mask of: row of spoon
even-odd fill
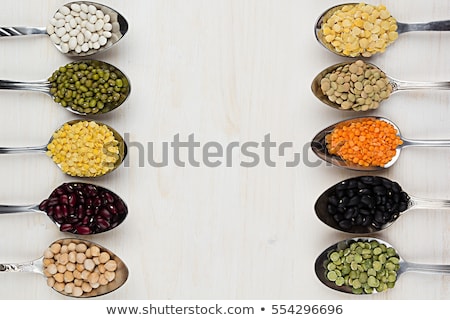
[[[125,263],[118,256],[108,249],[94,242],[80,239],[65,238],[53,242],[50,246],[54,244],[64,244],[69,242],[82,243],[89,247],[95,245],[110,255],[112,259],[116,261],[117,267],[115,279],[107,285],[98,287],[90,292],[85,292],[79,297],[83,298],[100,296],[111,292],[122,286],[128,279],[129,271]],[[119,29],[108,45],[100,48],[78,53],[74,51],[64,53],[60,45],[54,43],[55,47],[62,53],[70,57],[84,57],[99,53],[110,48],[118,42],[128,32],[128,22],[119,12],[105,5],[88,1],[78,1],[65,4],[70,7],[72,3],[91,5],[95,5],[98,9],[116,13]],[[46,80],[27,82],[22,81],[0,80],[0,89],[21,90],[28,90],[40,92],[50,95],[53,98],[50,92],[50,83]],[[35,260],[22,263],[0,263],[0,273],[7,272],[30,272],[37,273],[45,277],[44,272],[43,256]],[[48,35],[46,27],[0,27],[0,37],[9,37],[35,35]],[[35,212],[46,213],[38,209],[39,205],[0,205],[0,214],[23,213],[28,212],[37,213]],[[0,147],[0,154],[25,153],[35,152],[40,153],[46,153],[48,144],[54,139],[52,137],[47,145],[32,147]],[[119,141],[119,159],[116,163],[113,170],[120,166],[127,154],[127,147],[121,135],[111,127],[107,126],[113,133],[116,140]],[[113,69],[123,77],[128,79],[119,69],[105,62],[99,61],[95,61],[98,65],[102,65]],[[111,230],[121,224],[125,219],[128,213],[128,210],[125,204],[124,212],[121,212],[121,218],[117,225],[112,228],[103,230],[102,232]],[[122,104],[126,99],[119,102],[113,102],[107,106],[110,112]],[[79,115],[86,115],[86,113],[82,113],[69,108],[65,109]],[[61,294],[74,297],[64,291],[60,291],[54,290]],[[73,124],[81,120],[68,121],[68,124]],[[112,191],[102,188],[111,194],[115,194]],[[57,222],[51,219],[57,226],[61,226]],[[129,97],[129,89],[125,96]]]
[[[322,130],[312,139],[311,148],[316,155],[323,160],[336,166],[359,171],[374,171],[388,168],[394,164],[399,157],[402,148],[410,146],[427,146],[450,147],[450,140],[413,140],[402,137],[399,128],[391,121],[382,117],[360,117],[364,119],[383,120],[394,126],[403,142],[397,149],[395,155],[389,163],[382,167],[378,166],[372,166],[366,167],[345,161],[339,157],[328,153],[326,145],[325,137],[337,127],[351,122],[356,119],[345,120],[334,124]],[[353,226],[349,228],[344,228],[335,221],[328,211],[328,196],[336,191],[336,188],[343,182],[339,182],[329,188],[320,195],[316,201],[314,207],[317,216],[323,223],[332,228],[343,232],[363,234],[369,234],[383,230],[392,225],[402,214],[413,209],[450,209],[450,200],[442,200],[426,199],[410,196],[406,210],[400,213],[394,220],[376,228],[371,224],[364,226]],[[337,291],[353,294],[351,287],[346,286],[338,286],[326,277],[330,253],[349,246],[352,242],[373,240],[392,248],[392,245],[380,239],[368,237],[357,237],[337,242],[326,249],[316,258],[314,267],[317,278],[326,286]],[[417,82],[398,80],[390,76],[386,76],[393,89],[392,93],[406,90],[425,89],[450,89],[450,82]],[[440,265],[420,264],[409,262],[400,257],[400,267],[397,273],[397,278],[402,274],[409,271],[432,273],[439,273],[450,274],[450,265]],[[410,24],[397,22],[397,32],[400,34],[411,31],[450,31],[450,20],[426,23]],[[325,75],[346,64],[345,62],[330,66],[319,73],[312,81],[311,88],[314,95],[323,103],[335,109],[344,110],[337,103],[330,101],[320,88],[320,84]],[[346,56],[326,44],[321,33],[323,23],[325,18],[330,16],[336,11],[349,3],[338,5],[328,9],[320,16],[315,25],[315,32],[316,40],[328,50],[337,55]],[[365,62],[370,66],[379,69],[376,65]],[[375,289],[372,293],[378,293]]]

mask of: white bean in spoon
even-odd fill
[[[0,27],[0,37],[9,37],[35,35],[48,35],[55,47],[62,53],[70,57],[85,57],[102,52],[110,48],[123,38],[128,30],[128,23],[124,16],[115,10],[105,5],[99,3],[87,1],[74,1],[66,4],[57,10],[54,15],[50,18],[48,26],[42,27]],[[81,24],[80,19],[81,12],[94,16],[98,19],[92,18],[93,23],[90,23],[88,19],[81,19],[88,22],[89,29]],[[93,15],[87,8],[94,8],[101,12],[97,14],[92,9]],[[97,34],[97,39],[90,41],[93,34]],[[105,36],[100,35],[99,31],[105,32]],[[76,30],[79,25],[78,32],[72,30]],[[96,21],[104,21],[102,23]],[[92,30],[91,24],[94,26]]]
[[[121,287],[128,280],[129,271],[124,261],[111,251],[108,249],[94,242],[80,239],[70,238],[65,238],[56,241],[49,245],[49,249],[53,245],[60,246],[69,245],[70,243],[79,244],[83,244],[88,247],[97,246],[102,252],[106,252],[115,263],[116,267],[114,274],[114,279],[106,284],[97,287],[88,292],[82,292],[81,295],[75,295],[63,289],[61,290],[53,289],[57,292],[66,296],[80,298],[96,297],[110,293]],[[44,254],[39,258],[32,261],[21,263],[0,263],[0,273],[30,272],[39,274],[47,279],[52,278],[45,270],[47,263],[45,255],[46,250],[43,250]]]

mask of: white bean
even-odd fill
[[[77,29],[72,29],[69,33],[70,36],[72,37],[76,37],[80,31]]]
[[[103,19],[105,23],[106,23],[110,22],[110,18],[111,19],[109,14],[105,14]]]
[[[80,11],[80,18],[84,20],[88,19],[88,16],[86,12],[82,11],[81,13]]]
[[[88,5],[84,3],[83,2],[80,6],[81,11],[85,13],[88,13]]]
[[[89,19],[89,22],[93,24],[95,24],[97,21],[97,16],[95,15],[91,15]]]
[[[50,24],[55,27],[57,23],[57,19],[53,17],[53,18],[50,19]]]
[[[65,25],[65,21],[64,19],[61,19],[57,20],[57,21],[55,25],[56,28],[60,28],[64,26]]]
[[[99,39],[99,35],[97,33],[93,33],[92,36],[91,38],[90,36],[90,40],[95,43],[96,41],[97,43]]]
[[[97,18],[102,19],[103,19],[104,15],[103,11],[99,10],[97,10],[95,14],[97,17]]]
[[[83,32],[85,39],[85,41],[88,41],[92,39],[92,35],[93,35],[89,30],[85,30],[84,34]]]
[[[112,29],[112,24],[108,22],[109,23],[105,23],[103,27],[103,30],[107,31],[111,31]]]
[[[103,36],[100,36],[99,39],[99,43],[102,47],[103,46],[107,43],[107,38]]]
[[[76,48],[77,44],[78,44],[77,39],[76,37],[71,37],[69,41],[69,46],[70,50],[74,50]]]
[[[86,29],[87,29],[91,32],[95,32],[95,26],[89,22],[86,24]]]
[[[93,42],[93,49],[97,49],[96,50],[100,48],[100,44],[97,42]]]
[[[72,28],[69,23],[66,23],[64,26],[64,27],[66,30],[66,32],[70,32],[71,29],[72,31]]]
[[[65,17],[65,15],[59,12],[57,12],[56,14],[55,12],[54,18],[58,20],[60,19],[64,19]]]
[[[83,33],[78,33],[77,38],[77,42],[80,46],[81,45],[84,43],[85,39]]]
[[[61,42],[60,38],[54,33],[51,35],[50,36],[51,41],[55,43],[56,44],[60,44]]]
[[[66,22],[70,22],[70,19],[71,21],[74,17],[73,16],[69,14],[70,15],[66,15],[64,18]]]
[[[76,3],[72,3],[71,5],[71,9],[76,12],[80,12],[81,10],[81,9],[80,5]]]
[[[104,31],[102,35],[107,38],[111,38],[112,34],[112,33],[108,31]]]
[[[67,33],[65,34],[61,37],[61,41],[64,42],[68,42],[70,38],[70,35]]]
[[[69,45],[66,43],[62,43],[61,46],[61,50],[64,54],[65,53],[69,52]]]
[[[51,35],[54,34],[55,30],[54,31],[54,26],[52,24],[48,24],[46,28],[47,34]]]
[[[72,16],[76,17],[80,15],[80,12],[74,11],[72,9],[71,14]]]
[[[55,31],[55,34],[59,37],[61,38],[67,31],[66,30],[64,27],[60,27],[61,28],[57,28]]]
[[[95,30],[97,31],[102,30],[104,25],[104,21],[101,19],[99,19],[95,24]]]
[[[97,9],[94,5],[89,5],[88,9],[89,11],[89,13],[94,14],[96,13]]]
[[[76,22],[75,18],[72,18],[69,22],[70,25],[72,29],[75,29],[77,25],[77,20]]]
[[[70,9],[68,8],[69,7],[63,6],[57,11],[60,13],[64,15],[68,15],[70,13]]]
[[[75,49],[76,54],[77,53],[81,53],[82,49],[81,51],[81,46],[79,45],[77,45]]]

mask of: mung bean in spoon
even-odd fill
[[[85,235],[97,234],[112,230],[120,225],[124,221],[128,214],[128,208],[125,202],[114,192],[98,185],[78,182],[68,182],[61,185],[54,189],[49,196],[38,204],[28,205],[0,205],[0,214],[8,214],[30,212],[44,213],[59,227],[60,231],[74,234]]]
[[[450,140],[426,140],[408,139],[402,136],[398,127],[391,121],[382,117],[370,116],[372,117],[358,117],[341,121],[329,126],[321,131],[312,139],[311,144],[312,151],[321,159],[336,166],[352,170],[365,171],[373,171],[386,169],[395,164],[398,159],[403,148],[414,146],[419,147],[450,147]]]
[[[39,258],[32,261],[21,263],[0,263],[0,273],[23,272],[28,272],[37,273],[45,277],[48,285],[61,294],[67,296],[77,298],[85,298],[101,296],[112,292],[121,287],[128,279],[129,271],[124,261],[108,249],[94,242],[80,239],[69,238],[65,238],[56,241],[51,244],[43,251],[43,255]],[[84,270],[86,277],[81,276]]]
[[[130,81],[124,73],[114,66],[105,62],[96,60],[77,60],[69,63],[56,69],[49,78],[45,80],[35,81],[22,81],[0,80],[0,89],[37,91],[50,95],[54,101],[67,110],[78,115],[93,115],[104,114],[116,109],[123,104],[130,94]]]
[[[0,147],[0,154],[31,153],[46,153],[65,174],[75,177],[99,177],[110,173],[119,167],[127,155],[127,146],[122,136],[115,130],[109,126],[102,123],[91,120],[72,120],[64,124],[54,132],[50,140],[46,145],[30,147]]]
[[[411,271],[417,272],[441,274],[450,274],[450,265],[420,264],[406,261],[401,257],[393,246],[385,241],[375,238],[361,238],[348,239],[335,243],[323,251],[316,259],[314,267],[317,278],[325,285],[330,288],[342,292],[352,294],[373,294],[386,291],[393,288],[397,285],[398,279],[403,273]]]
[[[446,209],[450,208],[450,200],[442,200],[426,199],[412,196],[405,192],[400,185],[396,182],[380,176],[358,176],[341,181],[330,187],[319,196],[314,206],[317,217],[327,225],[334,229],[349,233],[367,234],[377,232],[385,229],[397,221],[400,216],[413,209]]]
[[[366,111],[376,109],[387,99],[394,93],[407,90],[428,89],[450,89],[450,82],[418,82],[397,80],[389,76],[375,65],[361,60],[353,62],[345,62],[336,64],[328,67],[319,73],[313,80],[311,86],[312,92],[320,101],[333,108],[341,110],[356,111]]]
[[[315,24],[314,31],[317,41],[323,46],[331,52],[341,56],[352,57],[369,57],[375,54],[384,52],[388,46],[397,40],[399,34],[412,31],[450,31],[450,20],[410,24],[398,22],[389,12],[384,5],[375,6],[363,3],[346,3],[337,5],[326,10],[318,19]]]
[[[118,42],[128,32],[128,23],[124,17],[117,11],[105,5],[88,1],[74,1],[66,4],[60,7],[50,19],[47,27],[0,27],[0,37],[9,37],[35,35],[47,35],[58,50],[62,53],[70,57],[84,57],[99,53],[110,48]]]

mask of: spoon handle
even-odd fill
[[[0,205],[0,214],[20,213],[29,212],[42,212],[38,209],[38,205]]]
[[[419,82],[407,81],[397,80],[391,79],[391,84],[393,88],[393,91],[407,90],[428,89],[435,89],[446,90],[450,89],[450,81],[432,82]]]
[[[44,27],[0,27],[0,37],[21,36],[32,35],[47,34],[46,28]]]
[[[403,147],[415,146],[418,147],[450,147],[450,140],[423,140],[407,139],[402,137],[403,144],[400,146]]]
[[[441,21],[436,21],[425,23],[402,23],[398,22],[397,24],[398,28],[397,31],[398,33],[402,33],[414,31],[450,31],[450,20],[443,20]]]
[[[411,196],[410,195],[410,200],[412,204],[413,205],[417,208],[428,209],[445,209],[450,208],[450,200],[445,200],[429,199],[419,198]]]
[[[423,264],[407,262],[402,262],[401,270],[402,268],[404,273],[405,272],[412,271],[414,272],[433,273],[447,274],[450,274],[450,265],[428,264]]]
[[[50,94],[50,83],[47,81],[31,81],[27,82],[19,81],[4,80],[0,80],[0,89],[17,90],[26,90],[37,91],[45,93]]]
[[[44,146],[24,147],[0,147],[0,154],[9,154],[28,153],[38,153],[46,152],[47,150],[47,145],[42,145]]]
[[[43,274],[43,259],[41,258],[33,261],[21,263],[0,263],[0,272],[32,272],[36,273]]]

